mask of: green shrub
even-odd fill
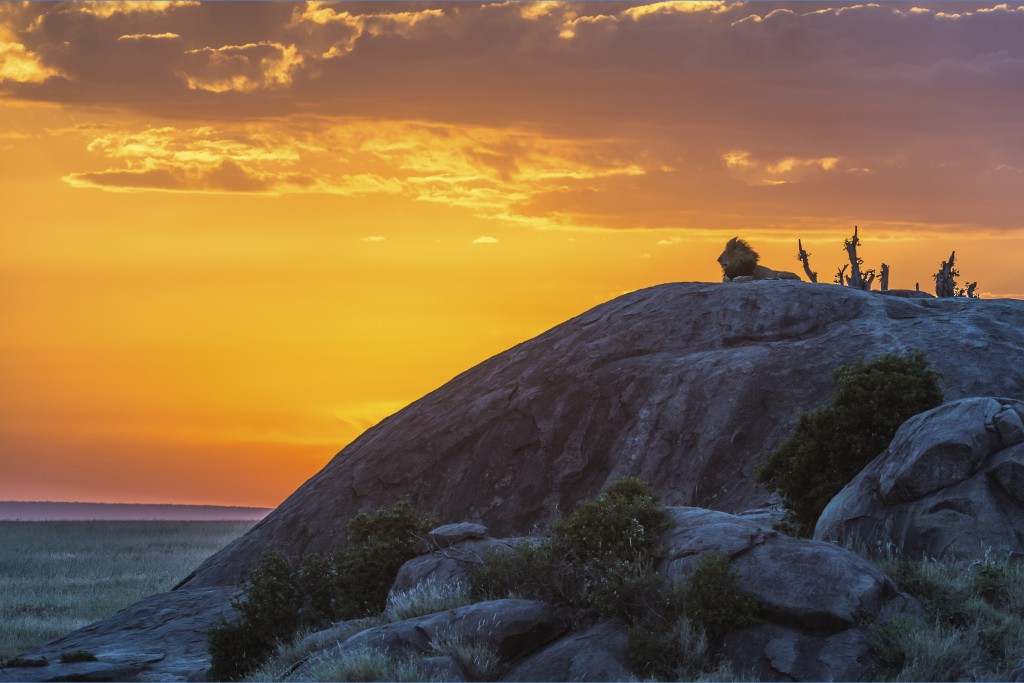
[[[570,515],[551,524],[549,538],[523,543],[509,551],[490,553],[483,564],[470,570],[471,594],[478,599],[517,597],[537,599],[571,608],[575,621],[586,623],[598,618],[617,617],[628,625],[630,662],[636,674],[661,680],[685,680],[710,671],[729,679],[729,674],[708,656],[708,644],[733,628],[753,623],[758,607],[755,599],[738,594],[735,575],[725,555],[708,555],[699,562],[690,581],[669,587],[655,568],[664,555],[660,537],[669,522],[661,502],[647,484],[637,479],[620,479],[596,499],[580,503]]]
[[[260,566],[249,574],[242,599],[231,602],[241,615],[240,620],[230,623],[223,621],[209,630],[209,648],[212,658],[208,679],[218,681],[236,680],[258,666],[272,653],[279,643],[291,637],[298,628],[300,599],[298,576],[288,559],[279,551],[267,551],[263,556]]]
[[[595,615],[627,618],[648,603],[661,588],[661,580],[654,569],[661,552],[659,535],[666,527],[666,514],[659,499],[645,482],[631,477],[616,481],[596,499],[581,502],[569,516],[555,520],[551,525],[549,538],[536,543],[522,543],[510,552],[492,553],[484,564],[470,570],[471,592],[476,598],[490,598],[514,595],[572,607],[579,618]]]
[[[259,568],[250,575],[242,598],[233,604],[242,616],[234,623],[223,622],[210,630],[208,642],[213,664],[207,676],[212,680],[233,680],[260,666],[280,644],[291,639],[301,625],[317,627],[338,621],[358,618],[381,612],[385,606],[388,591],[403,563],[415,555],[413,544],[437,524],[433,520],[421,518],[408,502],[402,501],[391,508],[357,515],[348,524],[350,546],[343,550],[305,556],[298,570],[278,550],[266,553]]]
[[[701,625],[710,640],[714,642],[729,631],[756,623],[758,619],[759,603],[754,597],[740,593],[737,588],[737,575],[727,555],[718,553],[708,553],[698,561],[694,572],[685,586],[682,597],[683,610],[689,618]]]
[[[902,356],[893,354],[883,355],[866,364],[862,362],[837,369],[833,376],[838,385],[838,391],[832,403],[801,415],[795,429],[779,447],[769,453],[757,473],[758,481],[781,495],[788,512],[786,529],[800,536],[811,536],[817,520],[827,503],[873,459],[885,449],[902,423],[912,416],[938,406],[943,401],[937,373],[929,369],[926,357],[919,351]]]
[[[384,609],[389,589],[402,565],[417,554],[413,546],[438,524],[435,520],[421,517],[407,501],[400,501],[394,507],[357,515],[348,524],[349,546],[343,550],[305,557],[300,572],[300,583],[307,602],[302,619],[307,625],[316,626],[378,614]]]
[[[86,650],[81,649],[76,651],[65,652],[60,655],[59,659],[61,663],[90,662],[98,660],[95,654]]]

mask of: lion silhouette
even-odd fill
[[[777,279],[802,280],[797,274],[791,272],[773,270],[758,264],[759,256],[745,240],[735,237],[726,244],[724,251],[717,259],[723,270],[723,282],[734,281],[744,278],[738,281]]]

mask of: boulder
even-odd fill
[[[347,638],[337,645],[311,655],[288,677],[293,680],[302,680],[308,670],[315,669],[324,658],[337,659],[349,653],[372,649],[396,657],[431,655],[433,644],[443,640],[464,640],[471,643],[483,643],[492,647],[500,658],[509,662],[523,656],[552,641],[566,631],[565,613],[543,602],[530,600],[505,599],[478,603],[438,613],[391,623],[361,631]]]
[[[182,590],[156,595],[142,600],[104,620],[95,623],[26,653],[29,658],[45,657],[49,663],[46,667],[0,669],[0,681],[98,680],[167,681],[202,680],[211,663],[207,645],[207,630],[223,617],[230,619],[235,613],[229,603],[241,593],[237,587]],[[60,654],[84,649],[96,655],[98,661],[60,664]]]
[[[887,353],[920,349],[940,374],[947,399],[990,394],[1024,398],[1024,300],[906,299],[842,287],[787,281],[758,281],[739,286],[716,283],[676,283],[637,291],[608,302],[480,364],[366,431],[252,530],[206,561],[185,584],[193,587],[233,584],[243,579],[268,547],[280,548],[293,557],[346,544],[346,522],[363,509],[376,509],[406,497],[420,510],[442,520],[477,519],[496,536],[526,535],[621,476],[638,476],[650,481],[669,504],[702,506],[733,513],[765,504],[768,493],[756,489],[754,472],[764,454],[788,435],[801,412],[828,401],[836,390],[830,374],[836,367]]]
[[[497,539],[489,538],[470,538],[416,557],[403,564],[398,573],[390,592],[395,593],[408,590],[428,580],[440,584],[459,582],[466,582],[466,573],[471,566],[478,564],[491,552],[511,549],[519,539]]]
[[[480,524],[468,522],[462,522],[443,525],[429,532],[425,540],[427,546],[426,550],[443,548],[467,539],[481,539],[488,536],[488,531],[486,527]]]
[[[620,681],[630,680],[635,677],[629,667],[628,652],[628,639],[625,627],[617,620],[609,620],[600,623],[589,629],[565,636],[553,644],[528,657],[512,668],[502,680],[507,681]]]
[[[761,605],[761,622],[729,633],[722,644],[722,653],[731,661],[735,673],[765,681],[804,680],[861,680],[869,672],[870,624],[883,623],[896,616],[920,614],[921,607],[913,598],[901,592],[891,579],[855,554],[831,544],[790,537],[750,520],[734,515],[698,508],[676,507],[669,510],[672,527],[662,535],[668,552],[658,570],[671,579],[688,580],[699,560],[708,553],[723,553],[730,557],[740,592],[756,597]]]
[[[1024,402],[1002,398],[977,397],[950,402],[909,419],[899,429],[888,447],[833,498],[824,510],[816,526],[815,538],[870,549],[892,549],[909,558],[927,557],[970,561],[991,552],[1024,553],[1024,429],[1020,428]]]

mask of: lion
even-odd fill
[[[776,271],[758,264],[759,256],[745,240],[735,237],[726,244],[725,249],[717,260],[723,269],[723,282],[736,281],[776,279],[802,280],[797,274],[786,271]]]

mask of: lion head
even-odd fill
[[[740,276],[752,276],[759,259],[758,255],[747,242],[734,236],[726,245],[724,250],[718,259],[723,271],[723,275],[731,279]]]

